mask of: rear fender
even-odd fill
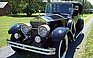
[[[68,19],[67,26],[70,30],[71,28],[73,35],[75,31],[74,20],[70,19],[69,21]]]
[[[78,19],[77,23],[76,24],[76,32],[79,32],[83,30],[84,26],[84,20],[82,19]]]

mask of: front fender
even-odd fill
[[[60,42],[63,38],[64,40],[65,35],[67,35],[67,33],[71,30],[68,28],[63,27],[59,27],[54,30],[53,31],[51,34],[51,37],[52,41],[56,42]]]
[[[8,33],[11,34],[18,33],[18,32],[20,29],[22,25],[22,23],[19,23],[14,25],[9,29]]]

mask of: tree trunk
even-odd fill
[[[31,13],[26,13],[28,18],[29,17],[33,14]]]

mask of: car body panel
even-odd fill
[[[9,29],[8,33],[11,34],[18,33],[22,25],[22,23],[19,23],[14,25]]]
[[[69,30],[69,28],[61,27],[60,27],[56,28],[56,29],[52,31],[51,36],[52,40],[56,42],[60,42],[63,38],[64,39],[65,36]]]

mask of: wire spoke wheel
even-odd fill
[[[58,53],[58,58],[65,58],[67,50],[68,50],[68,39],[67,34],[64,39],[60,41]]]

